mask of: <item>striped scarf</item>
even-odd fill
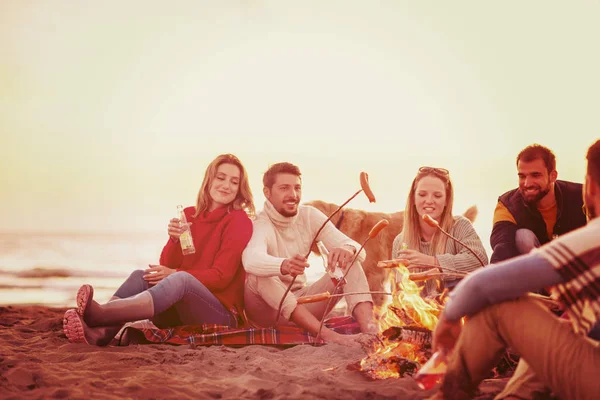
[[[600,218],[596,218],[583,227],[558,238],[537,250],[540,254],[554,266],[564,279],[565,283],[557,285],[559,300],[568,307],[569,313],[575,332],[587,334],[597,320],[600,320]]]

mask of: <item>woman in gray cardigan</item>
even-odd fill
[[[440,227],[470,247],[487,264],[488,260],[486,252],[480,239],[469,220],[461,216],[452,216],[452,208],[454,195],[452,183],[449,175],[449,171],[443,168],[421,167],[413,181],[406,205],[403,230],[394,240],[391,257],[397,259],[407,259],[411,265],[421,264],[430,265],[437,265],[465,272],[470,272],[482,266],[479,260],[463,246],[442,234],[437,228],[429,226],[423,219],[423,215],[427,214],[439,222]],[[434,295],[442,291],[436,280],[432,279],[425,282],[422,296],[428,296]],[[452,288],[458,281],[455,277],[444,280],[444,287]],[[429,269],[410,269],[414,272],[424,271]]]

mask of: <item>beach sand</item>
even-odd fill
[[[365,353],[359,348],[349,348],[334,344],[317,347],[304,345],[287,348],[279,348],[264,346],[248,346],[240,348],[217,346],[191,348],[187,346],[157,345],[135,345],[124,347],[100,347],[69,343],[62,331],[62,317],[66,309],[37,306],[0,306],[0,398],[82,398],[105,399],[140,398],[249,399],[425,399],[433,393],[419,390],[412,378],[392,379],[373,381],[349,367],[364,357]],[[481,387],[482,393],[477,399],[490,399],[501,390],[507,380],[485,381]]]

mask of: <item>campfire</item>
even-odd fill
[[[360,370],[372,379],[400,378],[406,375],[412,376],[431,355],[431,332],[437,323],[439,315],[443,308],[443,295],[438,299],[425,299],[420,296],[421,289],[416,282],[410,279],[409,270],[403,266],[396,267],[397,275],[400,279],[396,282],[395,274],[391,272],[387,285],[393,294],[388,302],[378,310],[379,320],[379,329],[381,342],[375,345],[373,352],[360,361]]]

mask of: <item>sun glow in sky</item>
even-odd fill
[[[269,164],[285,160],[299,164],[304,176],[304,200],[321,199],[340,204],[359,188],[359,171],[367,171],[379,202],[370,205],[365,198],[356,198],[350,207],[389,212],[403,209],[411,180],[421,164],[448,168],[455,183],[455,214],[476,203],[481,213],[475,225],[487,245],[496,196],[517,186],[515,158],[519,150],[535,141],[548,146],[557,154],[559,178],[582,182],[585,150],[600,134],[600,55],[598,48],[600,9],[599,2],[455,2],[435,3],[392,1],[127,1],[81,2],[39,1],[0,2],[0,230],[75,231],[165,230],[177,204],[193,204],[206,166],[218,153],[233,152],[245,163],[259,210],[263,201],[261,178]]]

